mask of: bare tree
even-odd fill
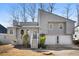
[[[71,8],[70,9],[71,5],[72,4],[66,4],[65,11],[64,9],[64,14],[65,14],[67,19],[69,19],[70,15],[71,16],[70,12]]]
[[[77,17],[77,23],[78,21],[77,25],[79,26],[79,4],[76,5]]]
[[[55,3],[49,3],[48,7],[48,11],[52,13],[55,9]]]
[[[24,3],[20,4],[21,9],[20,7],[20,15],[22,19],[23,22],[27,22],[27,14],[26,16],[27,12],[26,14],[27,10],[26,7],[28,6]]]
[[[36,4],[32,3],[33,4],[29,4],[29,6],[27,10],[27,14],[31,17],[33,23],[35,19],[36,9]]]
[[[17,25],[17,22],[19,22],[19,11],[17,5],[16,6],[16,7],[11,8],[11,12],[10,13],[12,22],[13,20],[13,25]]]
[[[39,8],[43,10],[45,10],[45,8],[44,3],[39,3]]]

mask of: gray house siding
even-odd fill
[[[60,35],[60,34],[64,35],[66,31],[65,30],[65,25],[67,25],[63,22],[54,22],[50,23],[47,24],[49,24],[48,27],[48,34],[53,35]],[[51,29],[49,25],[52,25],[52,27]],[[62,29],[60,26],[58,25],[62,25]]]
[[[74,34],[74,27],[75,27],[73,22],[69,21],[67,21],[66,24],[66,34],[70,34],[70,35]]]
[[[64,23],[64,34],[71,34],[69,35],[73,34],[74,30],[73,32],[74,28],[73,30],[74,26],[74,21],[70,20],[65,19],[67,18],[60,17],[56,15],[49,13],[41,10],[38,12],[38,16],[39,20],[38,18],[40,29],[39,28],[39,33],[41,33],[50,34],[48,33],[52,31],[47,31],[49,30],[48,27],[48,22],[57,23],[57,22]],[[55,32],[54,30],[55,34],[57,32],[58,35],[57,29]],[[52,36],[54,34],[55,35],[53,32]]]

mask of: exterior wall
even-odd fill
[[[59,22],[66,23],[65,30],[65,34],[73,34],[73,29],[74,31],[73,27],[74,29],[74,22],[66,19],[62,17],[60,17],[56,15],[43,11],[39,11],[38,16],[39,20],[38,18],[40,28],[39,31],[39,33],[43,33],[48,34],[48,22]]]
[[[63,19],[54,15],[49,14],[51,13],[42,12],[44,11],[39,11],[39,16],[38,14],[39,20],[40,32],[41,33],[46,33],[47,35],[48,31],[48,22],[65,22]]]
[[[10,30],[13,30],[13,34],[10,35],[14,35],[16,38],[16,44],[18,45],[22,45],[23,43],[23,39],[21,34],[21,30],[24,30],[24,34],[25,34],[27,30],[32,31],[37,31],[38,34],[38,27],[16,27],[18,28],[14,27],[9,27],[8,30],[8,34],[10,34]],[[29,33],[29,37],[31,34],[32,33]]]
[[[73,22],[67,21],[66,24],[66,34],[72,34],[70,35],[74,34],[74,27],[75,27]]]
[[[52,24],[51,29],[49,25],[48,27],[48,34],[53,35],[60,35],[60,34],[64,35],[66,31],[65,30],[65,26],[66,24],[62,22],[52,22],[47,24]],[[63,28],[60,28],[61,27]]]
[[[9,44],[14,44],[14,42],[16,39],[16,37],[15,36],[10,34],[11,35],[7,34],[0,34],[0,40],[2,43]]]

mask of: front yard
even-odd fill
[[[40,49],[42,50],[38,49],[35,50],[33,49],[19,48],[15,48],[10,44],[8,45],[0,45],[0,56],[79,56],[79,50],[77,49],[64,49],[66,48],[62,49],[63,48],[60,49],[56,49],[48,50]],[[46,52],[52,52],[52,54],[50,55],[45,55],[44,53]]]
[[[1,45],[0,48],[0,56],[42,56],[44,54],[36,52],[35,52],[31,50],[26,50],[28,49],[24,50],[26,49],[21,49],[13,48],[13,46],[11,45]]]

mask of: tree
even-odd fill
[[[44,9],[45,7],[43,3],[39,3],[39,8],[43,10],[46,10]]]
[[[72,4],[66,4],[65,11],[64,9],[65,13],[64,11],[65,14],[67,19],[69,19],[70,15],[71,17],[70,13],[71,7],[70,9],[71,5]]]
[[[79,4],[76,5],[77,17],[77,21],[78,21],[77,25],[79,25]]]
[[[27,10],[27,14],[31,17],[32,21],[33,22],[34,22],[36,15],[35,17],[36,11],[36,4],[32,3],[33,4],[29,4],[29,6]]]
[[[20,10],[21,8],[20,14],[23,22],[27,22],[27,12],[26,14],[27,10],[27,7],[26,9],[27,5],[25,3],[21,3],[23,4],[20,4],[20,8],[21,6]]]
[[[30,43],[30,41],[29,36],[27,31],[23,36],[23,45],[27,48]]]
[[[11,8],[11,12],[10,13],[12,22],[13,20],[13,25],[18,22],[19,22],[19,17],[20,17],[19,13],[19,9],[17,5],[16,6],[16,7]]]
[[[55,3],[49,3],[48,7],[48,11],[52,13],[54,11],[55,7]]]

